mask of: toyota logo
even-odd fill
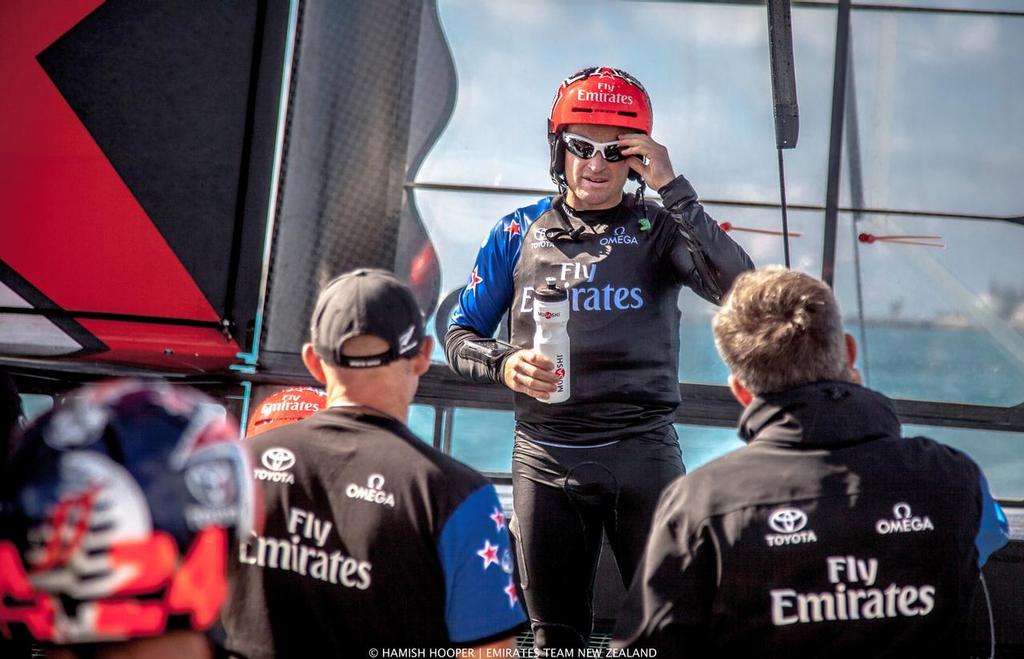
[[[261,462],[268,470],[278,472],[290,469],[295,464],[295,455],[289,450],[284,448],[277,447],[266,450],[261,457]]]
[[[804,528],[807,522],[807,517],[805,513],[797,509],[791,508],[782,508],[773,512],[769,518],[768,522],[770,527],[778,533],[787,534],[797,532]]]

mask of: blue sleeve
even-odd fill
[[[508,310],[513,300],[515,290],[514,269],[519,258],[524,240],[533,221],[551,207],[550,198],[546,198],[531,206],[519,209],[498,221],[481,245],[472,271],[449,320],[449,326],[455,325],[471,329],[481,336],[488,337],[493,335],[503,314]]]
[[[511,630],[525,621],[525,617],[519,605],[512,574],[512,557],[503,513],[493,486],[487,483],[462,502],[446,523],[439,539],[439,552],[445,577],[446,591],[446,621],[450,639],[457,643],[466,643],[495,636]]]
[[[978,554],[978,564],[979,568],[983,566],[991,554],[1007,544],[1009,540],[1009,530],[1007,518],[998,503],[994,501],[990,493],[989,487],[984,475],[980,474],[979,483],[981,491],[982,508],[979,527],[975,542]]]

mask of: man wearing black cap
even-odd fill
[[[405,424],[419,378],[428,369],[433,340],[424,335],[422,314],[410,290],[387,271],[359,269],[333,280],[320,294],[311,321],[311,342],[303,346],[302,360],[313,377],[326,386],[328,407],[301,421],[262,434],[247,444],[254,455],[255,477],[262,482],[266,508],[266,529],[239,548],[234,585],[225,617],[230,649],[251,659],[274,656],[367,657],[383,650],[464,646],[484,657],[484,647],[510,648],[524,617],[516,599],[505,521],[494,488],[478,473],[431,448],[414,436]]]

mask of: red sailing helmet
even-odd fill
[[[246,436],[250,438],[263,432],[301,420],[326,407],[327,402],[326,393],[323,389],[308,387],[292,387],[278,391],[264,399],[251,414],[247,426]]]
[[[195,390],[163,383],[128,380],[86,387],[27,428],[0,483],[0,635],[16,638],[28,636],[43,642],[61,644],[122,641],[160,635],[179,629],[203,631],[214,625],[227,590],[228,532],[244,538],[258,521],[258,504],[247,455],[238,439],[237,426],[220,405]]]
[[[548,134],[554,134],[571,124],[599,124],[616,126],[650,134],[653,123],[653,118],[650,99],[642,84],[627,72],[609,67],[591,67],[580,71],[563,81],[556,93],[548,123]]]
[[[653,126],[653,115],[649,96],[641,83],[627,72],[609,67],[591,67],[582,70],[565,79],[557,90],[548,121],[548,140],[550,148],[550,161],[549,172],[553,182],[558,186],[560,193],[564,194],[567,186],[564,170],[564,146],[562,138],[565,127],[572,124],[592,124],[609,125],[650,134]],[[631,171],[629,176],[642,184],[642,180],[636,172]]]

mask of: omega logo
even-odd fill
[[[355,483],[350,483],[346,488],[345,493],[348,498],[359,499],[375,504],[384,505],[395,508],[395,499],[393,494],[383,490],[385,479],[383,475],[379,474],[370,474],[368,478],[366,488]]]
[[[913,516],[911,506],[905,502],[898,502],[893,507],[893,519],[878,519],[875,526],[877,534],[884,535],[899,533],[930,531],[934,530],[934,525],[928,516]]]
[[[638,243],[635,237],[626,233],[626,226],[618,226],[612,231],[613,235],[601,238],[599,242],[602,245],[620,244],[637,245]]]

